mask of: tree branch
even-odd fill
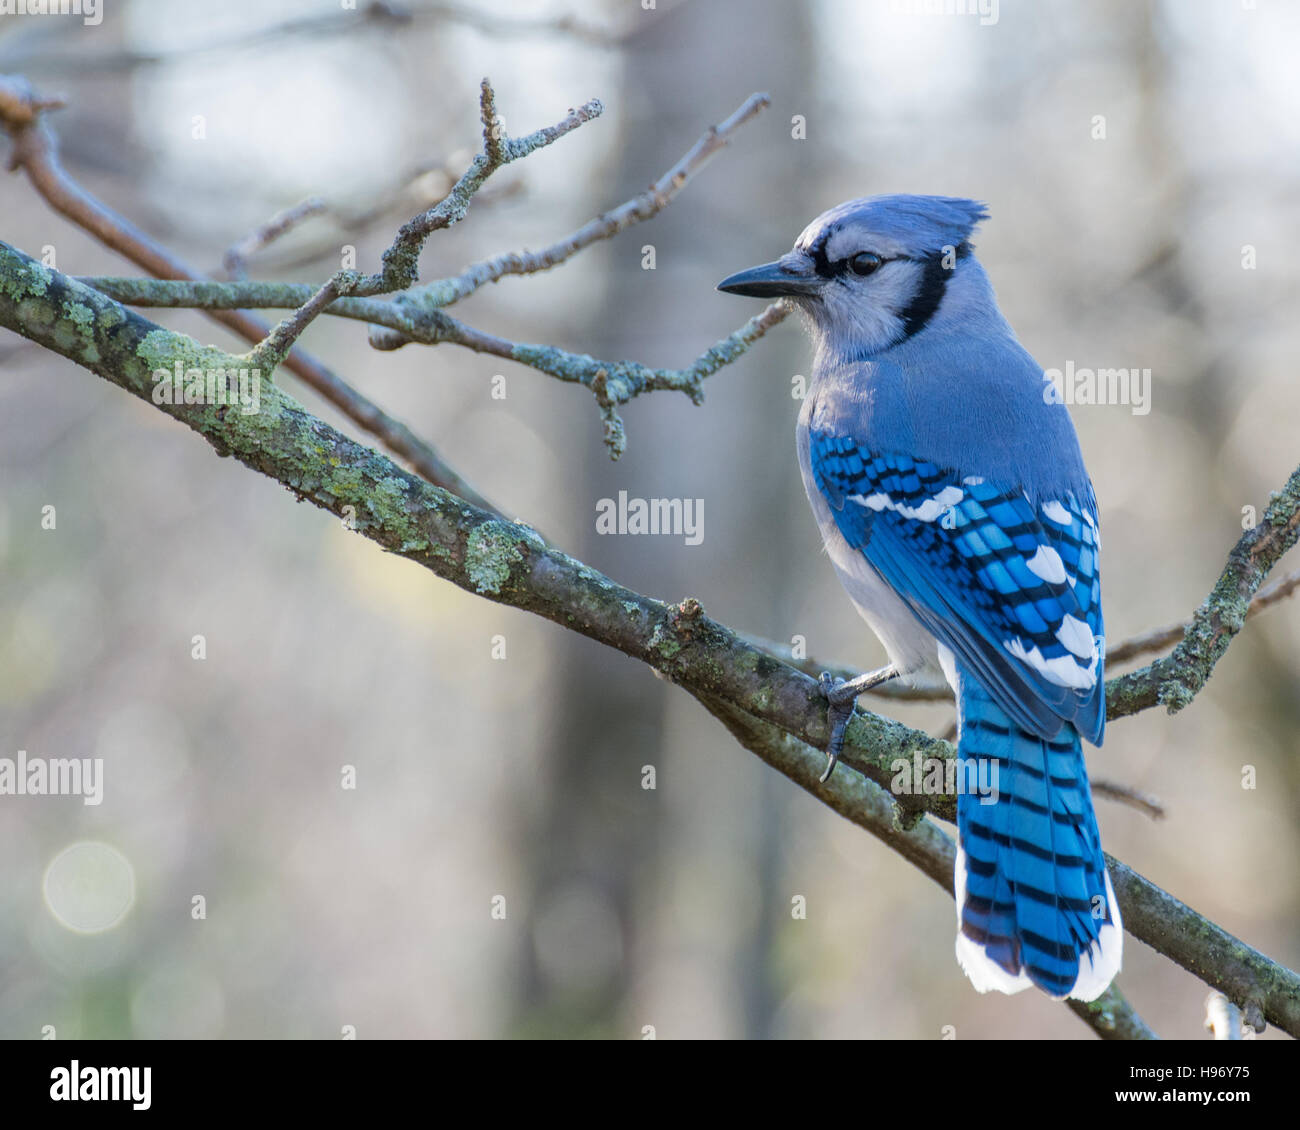
[[[485,146],[444,199],[403,225],[393,243],[383,255],[380,273],[362,278],[354,292],[362,296],[397,291],[410,287],[418,280],[418,259],[425,243],[433,232],[448,228],[463,219],[475,194],[496,170],[549,145],[603,113],[602,103],[594,99],[568,113],[560,122],[518,139],[505,137],[495,112],[494,93],[488,79],[483,78],[480,92],[480,110],[484,128]]]
[[[368,30],[398,29],[426,21],[457,23],[498,39],[532,36],[556,36],[602,48],[616,48],[674,6],[673,0],[661,0],[658,7],[649,11],[640,8],[635,19],[621,22],[621,26],[598,26],[571,14],[548,16],[504,16],[474,6],[446,3],[403,4],[388,0],[370,0],[351,11],[337,5],[331,14],[306,16],[223,38],[206,37],[193,45],[162,51],[120,50],[90,54],[11,52],[0,53],[0,62],[18,58],[28,70],[94,72],[126,70],[178,62],[206,54],[250,50],[271,42],[280,47],[289,39],[312,39],[355,35]]]
[[[622,453],[621,428],[615,407],[647,392],[669,390],[685,393],[696,405],[703,401],[702,381],[739,358],[770,329],[788,317],[789,307],[782,302],[773,303],[725,338],[713,344],[684,369],[650,368],[633,360],[607,361],[545,345],[514,342],[475,328],[436,308],[409,308],[400,294],[395,302],[375,298],[337,297],[314,309],[318,312],[372,324],[371,342],[379,349],[395,349],[416,340],[429,345],[448,343],[513,361],[565,382],[580,384],[592,390],[604,415],[617,424],[617,438],[605,437],[614,459]],[[218,310],[242,307],[306,307],[321,301],[323,290],[304,284],[156,280],[83,276],[79,281],[120,302],[139,307]],[[373,325],[388,326],[394,331],[390,337],[376,337]]]
[[[748,644],[728,628],[708,618],[694,598],[671,606],[626,589],[551,546],[526,525],[507,522],[414,476],[314,417],[273,384],[261,386],[261,411],[248,415],[223,405],[159,403],[159,408],[204,436],[216,449],[285,484],[296,496],[349,520],[349,527],[470,592],[539,615],[637,658],[700,698],[716,699],[819,750],[828,738],[825,701],[815,681]],[[155,325],[96,291],[0,243],[0,323],[152,403],[158,369],[237,369],[248,362]],[[1108,860],[1128,931],[1218,988],[1246,1010],[1300,1036],[1300,977],[1234,938],[1121,863]],[[1193,621],[1186,661],[1196,667],[1191,674],[1169,669],[1179,649],[1165,661],[1155,682],[1195,693],[1234,634],[1233,607],[1241,617],[1264,573],[1296,538],[1300,517],[1300,469],[1234,550],[1219,585]],[[844,764],[887,787],[897,758],[952,756],[952,746],[890,720],[865,713],[848,727]],[[894,798],[900,829],[887,840],[920,866],[936,867],[935,857],[918,852],[917,843],[937,832],[922,831],[926,812],[952,820],[955,806],[951,796],[908,795]],[[834,809],[857,811],[873,795],[860,777],[842,771],[817,793]],[[1149,675],[1124,676],[1142,688]]]
[[[564,238],[539,251],[506,254],[471,265],[457,276],[431,281],[409,291],[411,301],[436,308],[450,305],[468,296],[481,287],[509,275],[526,275],[545,271],[562,264],[579,252],[597,241],[612,238],[633,225],[651,219],[664,209],[711,157],[727,145],[735,131],[771,105],[768,94],[754,93],[725,120],[709,128],[686,154],[640,195],[597,217]]]
[[[24,78],[0,75],[0,126],[8,132],[14,145],[8,168],[23,170],[39,194],[57,212],[148,273],[158,278],[196,280],[203,277],[152,239],[90,195],[68,175],[59,163],[56,138],[40,118],[42,109],[62,103],[38,97]],[[295,349],[283,365],[429,481],[490,510],[495,508],[452,468],[432,446],[308,354]],[[270,328],[259,319],[240,310],[208,310],[206,314],[253,345],[265,339]],[[310,293],[292,307],[311,298]]]
[[[311,196],[290,207],[279,211],[252,232],[228,248],[223,257],[223,268],[230,279],[246,279],[247,260],[271,244],[305,219],[327,210],[327,203],[321,197]]]
[[[1108,666],[1121,663],[1144,654],[1161,651],[1183,639],[1192,622],[1186,621],[1141,633],[1107,649],[1106,660]],[[845,664],[827,663],[814,658],[794,655],[792,645],[746,635],[750,642],[813,677],[825,670],[848,681],[862,673],[859,669]],[[913,685],[893,680],[865,692],[876,697],[901,701],[952,701],[952,690],[945,682],[928,685]],[[1300,588],[1300,568],[1257,591],[1246,611],[1247,620],[1290,596]],[[84,280],[95,286],[96,280]]]
[[[1192,622],[1181,622],[1145,632],[1129,639],[1107,652],[1106,660],[1108,664],[1119,664],[1142,655],[1160,651],[1182,640]],[[1246,619],[1250,619],[1261,611],[1284,599],[1300,588],[1300,568],[1261,589],[1252,599],[1246,613]]]
[[[1184,708],[1207,682],[1216,664],[1249,616],[1252,599],[1274,565],[1300,538],[1300,468],[1296,469],[1281,490],[1273,494],[1261,522],[1243,534],[1232,550],[1214,588],[1189,622],[1182,640],[1170,654],[1137,671],[1112,679],[1106,684],[1107,719],[1117,719],[1160,703],[1172,714]]]
[[[358,286],[359,277],[355,271],[341,270],[334,275],[294,313],[279,323],[264,340],[258,343],[248,355],[250,360],[259,367],[264,367],[268,374],[281,364],[297,339],[312,321],[339,296],[349,294]]]
[[[909,820],[892,794],[861,775],[845,775],[849,780],[821,782],[825,753],[711,695],[697,695],[702,704],[722,722],[737,742],[849,821],[870,832],[952,895],[956,848],[953,840],[928,819]],[[1069,1000],[1068,1007],[1102,1039],[1157,1039],[1156,1035],[1145,1023],[1114,984],[1098,1000],[1088,1003]]]
[[[82,279],[121,302],[144,307],[198,307],[209,311],[265,307],[298,307],[297,316],[282,323],[274,332],[290,342],[321,312],[368,322],[372,347],[389,351],[413,342],[430,345],[449,343],[521,363],[563,381],[583,384],[593,392],[603,421],[606,447],[615,460],[625,451],[625,434],[617,407],[649,390],[680,390],[698,404],[702,399],[701,381],[733,361],[790,312],[784,303],[775,303],[710,348],[684,370],[652,369],[632,361],[610,362],[548,346],[514,342],[473,328],[440,309],[507,275],[536,273],[561,264],[583,249],[658,214],[714,154],[726,146],[735,131],[771,104],[767,94],[753,94],[724,121],[708,129],[689,151],[642,195],[631,199],[540,252],[508,254],[473,265],[457,276],[414,287],[420,251],[429,235],[459,221],[492,172],[565,134],[601,112],[600,104],[594,101],[553,127],[515,141],[505,137],[496,112],[494,91],[486,78],[479,93],[484,148],[443,201],[406,224],[384,256],[382,272],[357,280],[337,274],[320,289],[301,284],[230,282],[175,282],[112,278]],[[254,351],[263,362],[275,356],[270,337]],[[393,301],[377,301],[374,296],[399,291]]]
[[[1132,786],[1106,780],[1094,778],[1090,783],[1094,797],[1101,797],[1126,804],[1144,813],[1154,820],[1164,819],[1165,813],[1163,805],[1157,798]]]

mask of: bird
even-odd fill
[[[957,197],[898,194],[859,198],[834,206],[811,222],[781,259],[730,275],[717,288],[733,295],[786,299],[802,316],[815,356],[797,424],[797,454],[805,489],[835,571],[850,598],[888,653],[889,665],[848,682],[822,674],[831,732],[826,777],[834,770],[858,694],[891,679],[945,678],[957,699],[957,764],[989,771],[996,789],[957,791],[957,961],[977,990],[1015,993],[1033,985],[1055,999],[1094,1000],[1106,991],[1121,966],[1123,926],[1100,842],[1081,741],[1101,746],[1105,726],[1104,635],[1099,569],[1100,538],[1096,497],[1067,407],[1003,315],[970,238],[989,214],[985,203]]]

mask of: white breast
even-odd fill
[[[812,473],[810,451],[810,428],[816,428],[818,391],[815,385],[804,401],[797,430],[798,457],[804,485],[827,550],[841,583],[863,618],[881,641],[892,663],[901,671],[908,674],[922,673],[930,677],[941,674],[937,643],[861,553],[849,546],[836,525],[829,505],[817,487]]]

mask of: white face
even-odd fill
[[[973,200],[938,196],[892,195],[853,199],[824,212],[802,232],[791,251],[779,260],[735,273],[717,285],[726,292],[757,298],[788,298],[804,314],[818,350],[843,361],[870,359],[928,330],[933,337],[943,326],[974,317],[993,323],[1001,320],[986,278],[972,255],[968,237],[987,214],[983,205]]]
[[[828,227],[818,220],[801,234],[792,251],[782,261],[789,269],[816,276],[822,281],[814,294],[793,298],[809,318],[824,347],[870,354],[897,343],[927,320],[941,300],[950,270],[943,268],[940,255],[922,259],[908,253],[897,241],[847,220]],[[956,266],[955,253],[946,260],[949,267]]]

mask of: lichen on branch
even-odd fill
[[[148,401],[202,435],[215,449],[284,484],[293,494],[345,519],[350,528],[466,590],[540,616],[639,659],[705,703],[750,748],[763,745],[779,767],[837,811],[854,818],[866,806],[890,821],[871,829],[930,874],[947,861],[940,832],[926,817],[953,818],[953,798],[942,795],[895,796],[886,789],[899,758],[951,758],[951,745],[876,714],[858,714],[849,728],[843,762],[852,769],[824,784],[809,777],[827,738],[825,701],[816,681],[708,617],[696,599],[670,605],[627,589],[552,546],[525,524],[505,520],[424,481],[316,418],[270,381],[260,384],[260,411],[250,414],[213,404],[157,403],[152,396],[157,370],[227,368],[248,362],[147,321],[100,292],[41,264],[0,242],[0,323]],[[1247,1013],[1300,1036],[1300,977],[1240,941],[1114,859],[1111,872],[1129,931],[1224,992]],[[1245,616],[1233,602],[1248,601],[1266,572],[1294,540],[1300,504],[1300,470],[1270,505],[1264,521],[1238,543],[1205,612],[1186,661],[1204,665],[1184,686],[1200,688]],[[1114,994],[1104,1009],[1083,1016],[1095,1029],[1137,1035],[1141,1031]],[[1176,653],[1147,669],[1158,687],[1167,684]]]

